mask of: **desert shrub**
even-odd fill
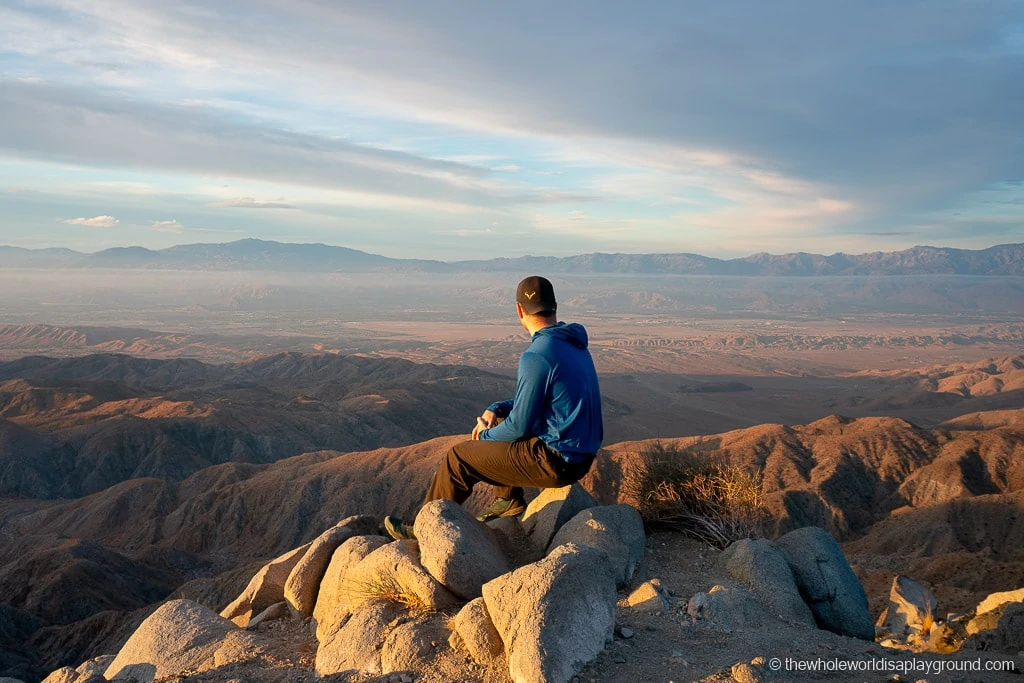
[[[414,613],[424,613],[433,611],[433,608],[418,595],[411,591],[404,588],[391,576],[381,574],[349,586],[350,594],[369,600],[382,600],[395,603]]]
[[[767,514],[763,505],[760,471],[751,472],[727,463],[701,440],[689,448],[671,448],[659,443],[640,452],[628,461],[623,472],[622,495],[637,508],[649,528],[666,528],[680,532],[719,548],[725,548],[735,540],[763,535]]]

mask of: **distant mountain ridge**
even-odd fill
[[[65,249],[28,249],[0,245],[0,268],[110,268],[192,270],[247,270],[325,272],[411,271],[416,272],[514,272],[541,271],[553,274],[586,274],[590,273],[749,276],[863,276],[936,275],[1024,276],[1024,243],[997,245],[980,251],[920,245],[903,251],[824,255],[802,252],[779,255],[761,253],[737,259],[721,259],[688,253],[658,254],[593,253],[566,257],[531,256],[450,262],[418,259],[396,259],[338,246],[245,239],[229,243],[180,245],[156,251],[140,247],[118,247],[88,254]]]

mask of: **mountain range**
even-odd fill
[[[228,243],[180,245],[156,251],[140,247],[117,247],[88,254],[60,248],[34,250],[0,245],[0,268],[95,268],[236,271],[241,270],[315,272],[519,272],[538,271],[553,274],[653,274],[743,276],[865,276],[934,275],[1024,276],[1024,244],[1004,244],[977,251],[920,245],[904,251],[822,255],[803,252],[779,255],[761,253],[743,258],[721,259],[687,253],[643,254],[595,253],[564,257],[533,256],[449,262],[431,260],[391,258],[343,247],[320,244],[298,244],[246,239]]]

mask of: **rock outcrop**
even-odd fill
[[[806,527],[792,531],[776,541],[793,571],[797,586],[820,627],[835,633],[871,641],[875,636],[874,623],[869,614],[866,594],[835,539],[827,532],[817,527]]]
[[[419,616],[399,624],[388,634],[381,645],[381,667],[384,672],[413,671],[429,671],[438,650],[446,645],[449,634],[443,624],[440,615],[419,615]]]
[[[449,625],[453,633],[452,638],[448,641],[454,646],[463,645],[476,662],[484,666],[491,666],[503,655],[504,645],[487,610],[485,600],[481,597],[473,600],[466,604],[453,619]]]
[[[984,630],[970,637],[964,644],[963,648],[967,650],[974,649],[1017,655],[1024,651],[1024,603],[1007,603],[995,627],[990,630]]]
[[[1003,605],[1010,603],[1017,603],[1024,602],[1024,587],[1016,590],[992,593],[979,603],[976,609],[976,614],[980,615],[984,613],[989,612]]]
[[[424,569],[420,562],[418,544],[412,540],[404,540],[387,544],[373,551],[347,572],[343,589],[349,611],[354,612],[365,602],[380,598],[390,599],[418,608],[431,610],[448,609],[458,604],[458,599]]]
[[[510,567],[507,558],[488,527],[478,522],[456,502],[447,500],[436,500],[424,505],[414,521],[420,547],[420,558],[423,566],[436,580],[461,599],[470,600],[480,596],[483,584],[509,571]]]
[[[103,655],[86,661],[79,665],[76,670],[80,678],[80,683],[83,683],[90,678],[97,676],[102,677],[112,662],[116,659],[116,655]]]
[[[266,622],[289,618],[292,614],[287,601],[281,601],[267,608],[251,619],[246,626],[247,630],[252,630]]]
[[[316,625],[316,635],[321,641],[325,638],[327,629],[333,625],[342,623],[349,613],[347,573],[372,552],[389,543],[390,539],[377,535],[353,536],[335,550],[322,580],[313,614]]]
[[[879,617],[878,624],[890,634],[902,636],[923,634],[927,636],[936,622],[937,600],[930,590],[922,584],[905,576],[895,576],[890,591],[889,604]]]
[[[41,682],[44,683],[76,683],[79,676],[78,672],[73,667],[66,666],[54,671]]]
[[[570,543],[556,548],[542,560],[515,570],[484,585],[483,596],[487,609],[504,644],[508,659],[510,677],[517,683],[565,683],[600,652],[613,635],[616,602],[615,575],[604,552]]]
[[[379,525],[378,519],[367,516],[353,516],[345,519],[323,533],[313,541],[289,574],[284,587],[284,598],[296,613],[304,617],[312,616],[320,587],[321,581],[335,551],[343,542],[358,534],[375,533]]]
[[[110,681],[130,678],[140,683],[198,668],[212,660],[227,634],[238,627],[211,610],[188,600],[173,600],[167,602],[142,623],[121,649],[103,675]]]
[[[220,616],[233,622],[239,626],[245,627],[251,618],[273,605],[284,600],[285,584],[290,574],[309,548],[311,544],[306,544],[276,558],[263,567],[251,580],[243,592],[220,612]]]
[[[338,625],[320,642],[316,656],[315,667],[318,674],[322,676],[345,672],[360,672],[373,675],[382,673],[380,650],[384,639],[404,612],[398,603],[377,599],[363,601],[344,623]]]
[[[816,626],[813,614],[804,601],[797,586],[793,572],[783,552],[773,543],[764,539],[743,539],[733,543],[723,552],[718,561],[719,566],[726,575],[749,586],[775,617],[792,624],[812,628]]]
[[[778,623],[775,618],[756,597],[751,591],[741,587],[716,585],[706,592],[697,593],[691,598],[687,606],[687,611],[690,616],[705,620],[717,629],[727,634],[742,630],[754,630],[772,626]]]
[[[644,555],[646,537],[641,516],[633,506],[623,504],[612,506],[600,506],[588,508],[575,515],[556,532],[550,544],[550,549],[568,543],[592,547],[605,553],[614,572],[617,586],[625,586],[631,579],[638,563]]]
[[[567,487],[541,490],[540,494],[530,502],[522,518],[523,527],[533,546],[542,552],[548,548],[554,536],[561,527],[584,509],[595,507],[599,504],[581,485],[575,483]]]
[[[630,609],[636,613],[655,614],[668,611],[670,607],[667,592],[658,579],[653,579],[643,583],[619,602],[619,607]]]

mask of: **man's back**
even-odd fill
[[[533,335],[531,344],[520,358],[516,397],[506,422],[485,432],[480,437],[487,440],[512,440],[529,436],[537,436],[568,461],[576,460],[578,456],[592,456],[600,447],[603,437],[600,390],[596,371],[588,348],[588,336],[583,325],[558,323],[539,330]]]

